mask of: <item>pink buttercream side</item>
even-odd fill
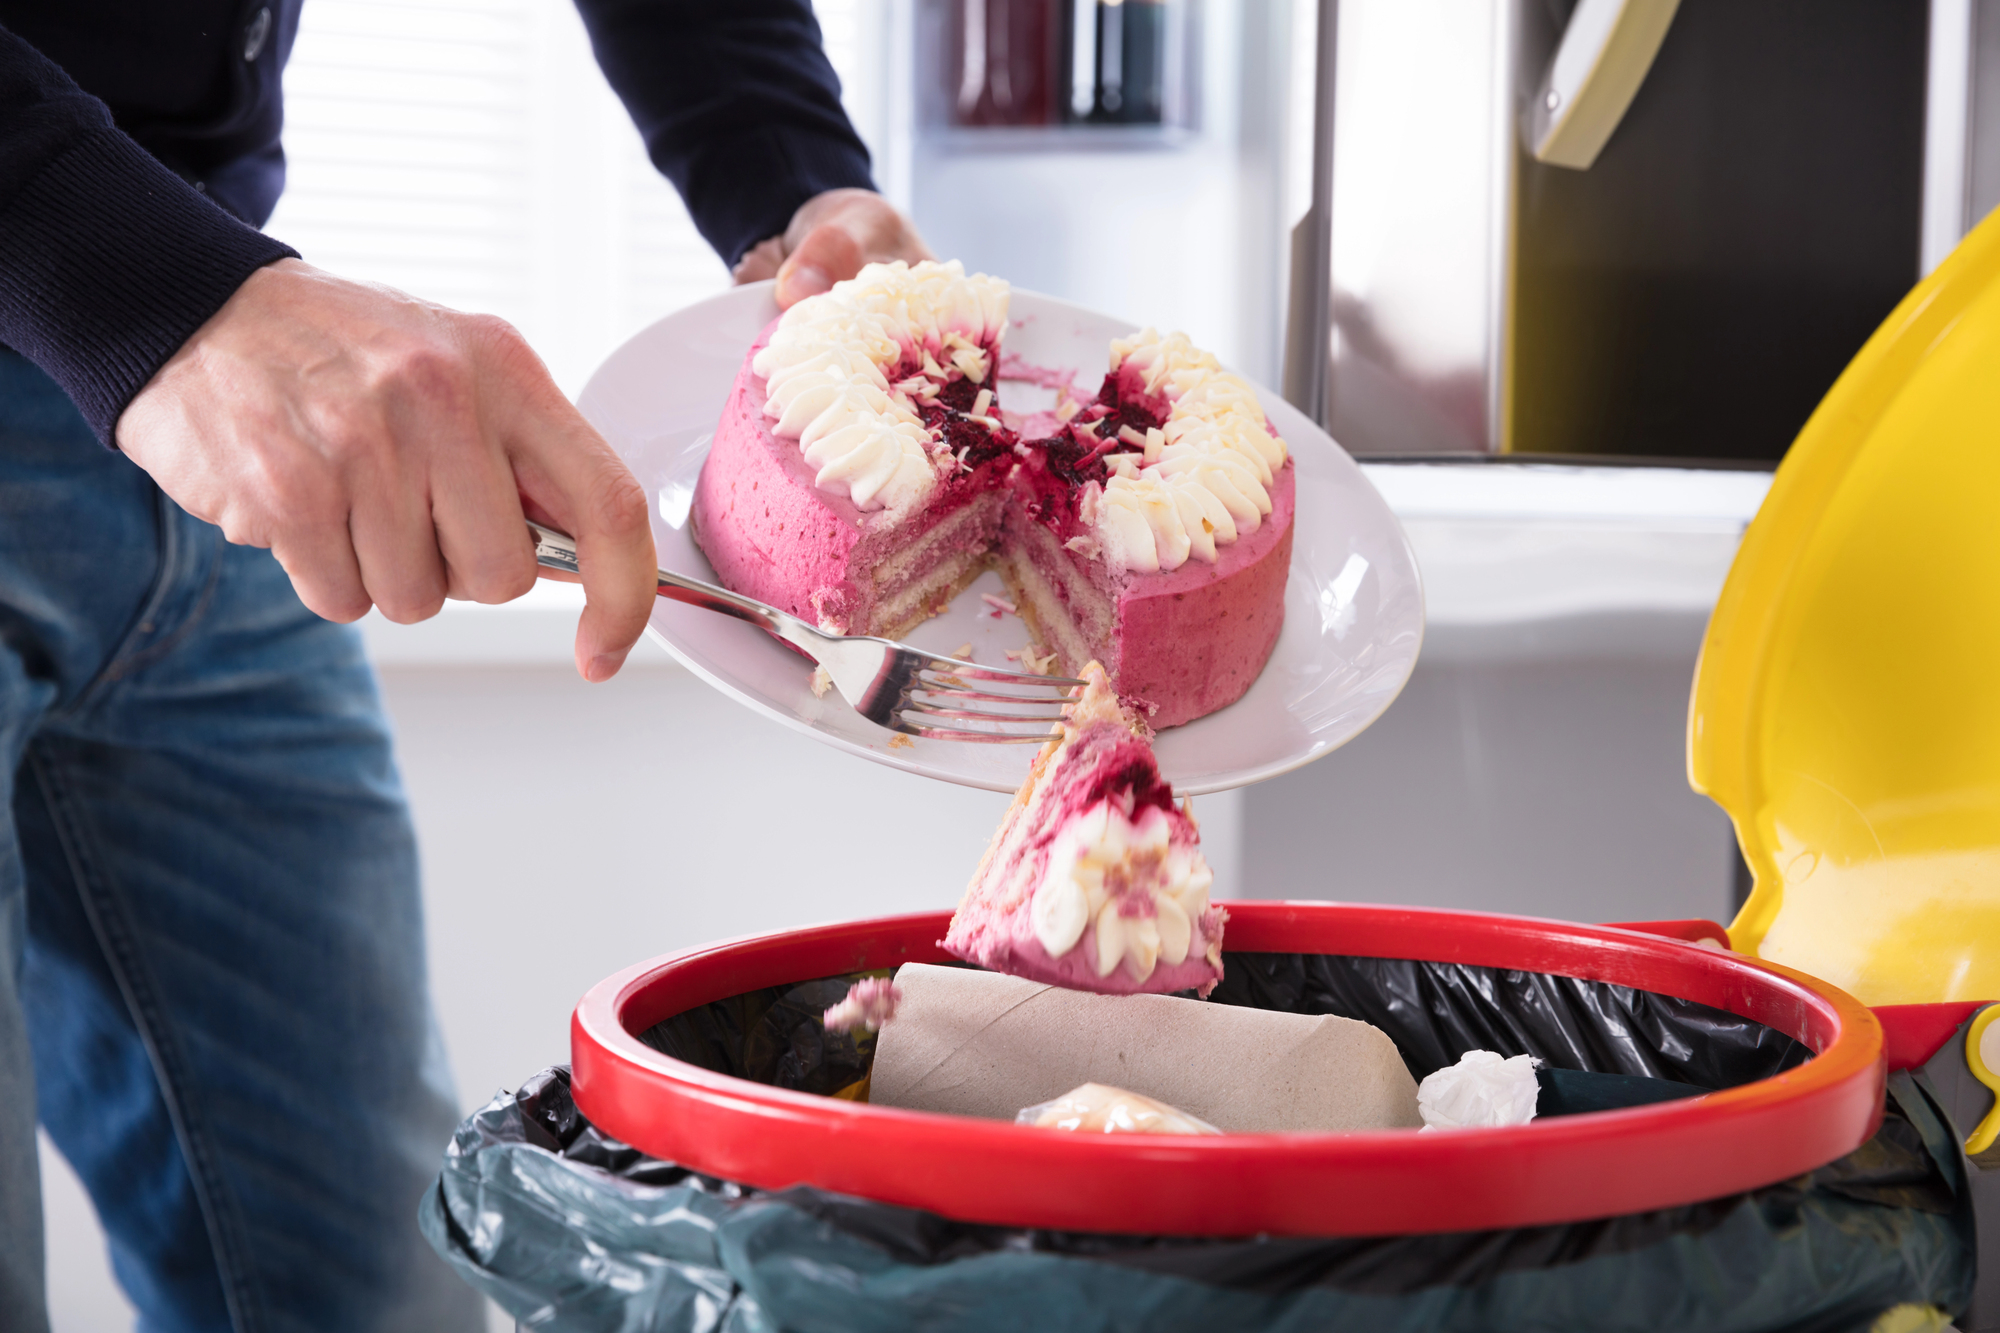
[[[1220,549],[1214,566],[1192,559],[1172,572],[1128,575],[1119,596],[1114,679],[1121,693],[1158,705],[1150,720],[1156,728],[1171,727],[1219,710],[1242,696],[1255,681],[1273,651],[1281,631],[1293,536],[1296,471],[1289,459],[1271,485],[1272,510],[1256,532]]]
[[[722,585],[818,624],[824,615],[840,619],[860,601],[861,591],[850,578],[854,549],[867,533],[864,517],[850,502],[818,490],[795,443],[780,440],[769,431],[762,410],[766,397],[763,381],[751,370],[751,359],[767,341],[774,323],[761,334],[739,371],[696,487],[692,510],[695,537]]]

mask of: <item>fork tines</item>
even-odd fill
[[[903,710],[918,712],[931,716],[973,721],[1040,725],[1044,730],[1061,719],[1060,709],[1037,712],[1003,712],[954,706],[964,697],[946,692],[938,695],[936,701],[908,697],[903,704]],[[973,696],[974,700],[992,696]]]
[[[995,668],[948,658],[930,657],[924,662],[922,670],[944,676],[1034,687],[1046,695],[1052,690],[1056,695],[1066,698],[1071,689],[1085,684],[1081,679],[1039,675],[1030,672]]]
[[[1039,676],[1031,673],[997,670],[948,659],[931,659],[905,692],[894,727],[898,731],[934,739],[991,743],[1041,743],[1048,739],[1072,687],[1083,683],[1070,678]],[[1007,693],[990,687],[997,685],[1027,686],[1024,693]],[[972,707],[968,704],[1002,704],[1002,710]],[[966,681],[977,681],[988,689],[967,688]]]
[[[1011,732],[953,729],[921,725],[899,718],[889,726],[892,731],[927,739],[962,742],[1009,744],[1042,744],[1048,741],[1051,733],[1049,729],[1033,732]]]
[[[910,693],[927,693],[971,701],[1022,705],[1036,708],[1057,710],[1046,714],[1052,718],[1058,716],[1066,699],[1045,695],[997,693],[966,688],[945,681],[934,683],[921,677],[908,688]]]

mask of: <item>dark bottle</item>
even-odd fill
[[[1087,112],[1081,108],[1082,97],[1071,100],[1072,117],[1095,123],[1159,125],[1163,120],[1168,12],[1167,0],[1070,0],[1072,21],[1068,26],[1074,44],[1089,39],[1095,47],[1083,61],[1076,58],[1085,54],[1072,48],[1072,71],[1093,70],[1093,92]],[[1076,21],[1094,8],[1094,23]]]
[[[951,124],[961,126],[1038,126],[1062,122],[1065,89],[1062,56],[1065,14],[1070,0],[960,0],[952,6],[947,34],[949,58],[944,62]]]

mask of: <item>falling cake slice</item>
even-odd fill
[[[1093,660],[1081,673],[1086,683],[1008,810],[950,925],[943,947],[956,956],[992,970],[1081,990],[1112,993],[1210,991],[1222,977],[1221,945],[1226,912],[1208,901],[1213,877],[1199,850],[1197,828],[1187,808],[1177,808],[1154,759],[1147,722],[1116,695],[1102,667]]]

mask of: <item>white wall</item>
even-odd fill
[[[1247,896],[1339,899],[1496,911],[1600,922],[1706,917],[1726,922],[1733,913],[1734,837],[1725,814],[1687,783],[1686,730],[1689,689],[1708,615],[1770,476],[1754,472],[1376,464],[1364,469],[1400,515],[1424,573],[1427,627],[1421,658],[1404,694],[1366,733],[1319,763],[1244,791],[1244,878]]]

